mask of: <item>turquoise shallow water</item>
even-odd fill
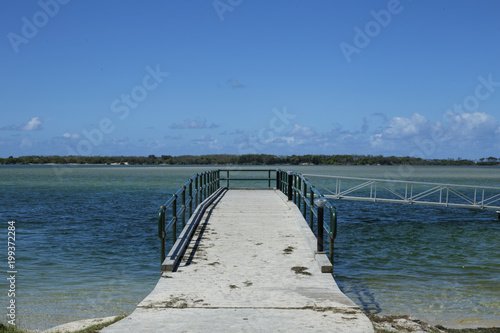
[[[62,169],[51,166],[0,166],[0,218],[7,236],[7,221],[16,220],[16,295],[17,313],[21,327],[46,328],[68,321],[119,314],[128,314],[154,287],[159,277],[159,242],[157,238],[156,212],[158,207],[191,176],[207,167],[76,166]],[[431,322],[454,326],[500,326],[500,225],[494,212],[473,210],[344,201],[332,201],[339,211],[339,226],[335,249],[335,278],[344,292],[368,312],[387,314],[413,314]],[[300,166],[289,167],[299,172],[361,177],[384,178],[493,186],[500,186],[500,168],[460,167]],[[0,290],[4,290],[3,303],[7,306],[7,279],[0,279]]]

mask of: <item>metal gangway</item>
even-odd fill
[[[449,207],[497,210],[500,219],[500,187],[477,186],[449,184],[396,180],[376,179],[310,174],[303,174],[316,188],[324,190],[324,197],[329,199],[350,200],[395,203]]]

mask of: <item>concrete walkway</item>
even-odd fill
[[[357,306],[339,290],[331,274],[322,273],[314,254],[315,239],[296,206],[288,201],[282,193],[272,190],[244,190],[230,189],[214,202],[206,211],[186,253],[176,272],[163,273],[155,289],[141,302],[130,316],[102,330],[103,333],[134,332],[282,332],[373,332],[372,324]]]

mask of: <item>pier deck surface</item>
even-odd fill
[[[298,209],[281,192],[273,190],[250,190],[230,189],[214,202],[206,211],[177,270],[173,272],[164,272],[153,291],[141,302],[130,316],[102,330],[103,333],[130,332],[271,332],[373,332],[372,324],[357,306],[339,290],[331,274],[321,272],[310,240],[315,239]]]

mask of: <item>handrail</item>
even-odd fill
[[[330,178],[337,179],[356,180],[365,181],[369,180],[375,182],[385,182],[405,184],[423,185],[444,186],[451,186],[455,187],[475,189],[476,188],[498,190],[498,187],[486,186],[463,185],[457,184],[451,184],[428,182],[407,181],[403,180],[394,180],[375,178],[366,178],[358,177],[338,176],[330,175],[310,174],[302,174],[306,177],[311,177]]]
[[[301,174],[296,173],[293,171],[284,171],[277,168],[276,187],[286,195],[288,195],[288,199],[294,202],[302,213],[306,222],[309,218],[309,226],[314,233],[314,220],[318,221],[319,214],[318,212],[318,208],[314,203],[315,198],[326,198]],[[337,215],[335,207],[331,203],[327,201],[324,208],[328,209],[328,223],[323,224],[323,229],[327,233],[329,240],[329,258],[331,263],[333,264],[334,251],[334,243],[337,233]],[[319,235],[317,226],[322,223],[317,223],[316,228],[316,235]],[[323,250],[318,248],[318,251]]]
[[[220,175],[219,170],[211,170],[192,176],[182,187],[177,190],[165,204],[160,207],[158,214],[158,235],[161,241],[161,262],[165,261],[165,244],[168,233],[172,230],[173,245],[176,242],[178,234],[177,226],[178,226],[179,216],[182,224],[183,229],[187,221],[193,214],[193,199],[196,206],[216,191],[220,186]],[[166,215],[167,210],[171,207],[171,217],[167,224]],[[179,196],[181,199],[181,205],[178,207]],[[186,199],[186,191],[188,188],[188,196]],[[193,182],[195,185],[193,191]]]
[[[437,206],[463,208],[490,209],[500,210],[500,187],[464,185],[409,181],[381,179],[377,179],[309,174],[302,175],[313,181],[314,178],[330,179],[334,180],[334,189],[326,188],[328,187],[319,183],[317,184],[325,190],[325,197],[335,199],[381,202]]]
[[[315,219],[316,221],[316,234],[318,234],[318,217],[323,214],[318,214],[318,208],[314,203],[314,199],[324,197],[310,182],[301,175],[291,171],[286,172],[280,169],[216,169],[196,174],[177,190],[165,204],[160,207],[158,214],[158,235],[161,241],[161,262],[163,263],[166,257],[166,251],[165,247],[167,235],[171,232],[174,245],[181,230],[178,230],[178,224],[181,220],[181,228],[185,227],[186,221],[190,219],[197,207],[207,198],[217,191],[225,181],[225,187],[230,188],[231,181],[267,181],[267,188],[276,188],[285,194],[289,193],[306,220],[309,219],[309,225],[314,234]],[[325,206],[329,210],[328,218],[329,224],[323,224],[323,230],[327,233],[329,240],[329,256],[333,265],[334,240],[337,232],[337,217],[335,209],[328,201]],[[231,178],[231,174],[241,172],[267,172],[267,177],[260,176],[243,178],[237,175]],[[323,239],[318,244],[318,252],[322,252]]]
[[[276,170],[270,169],[241,169],[239,168],[231,169],[218,169],[226,177],[222,176],[220,181],[226,181],[226,187],[230,188],[230,181],[267,181],[268,184],[267,187],[271,188],[271,184],[274,179],[271,174]],[[231,173],[235,173],[234,172],[238,173],[243,172],[252,172],[256,173],[263,172],[267,172],[267,178],[237,178],[231,177]]]

